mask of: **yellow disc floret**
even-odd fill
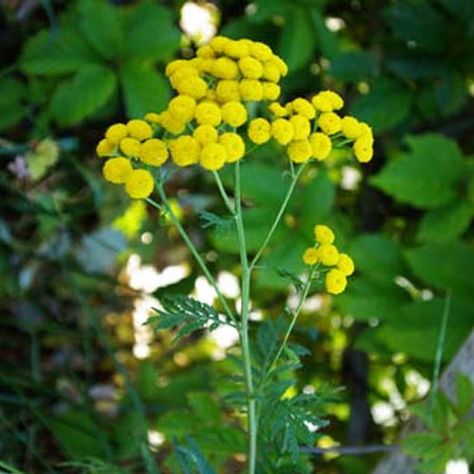
[[[333,232],[328,226],[324,225],[319,225],[319,224],[314,227],[314,231],[315,239],[319,244],[331,244],[335,241],[335,236]]]
[[[339,259],[336,266],[345,276],[349,276],[352,275],[355,269],[354,263],[351,257],[345,253],[341,253],[339,257]]]
[[[183,95],[178,95],[170,101],[168,106],[168,110],[173,117],[177,120],[181,122],[189,122],[194,116],[194,112],[196,107],[196,103],[195,99],[189,96]]]
[[[249,79],[243,79],[239,84],[239,91],[241,96],[243,100],[248,101],[258,101],[262,100],[263,96],[263,88],[261,82],[257,80]]]
[[[199,99],[205,96],[208,90],[208,86],[206,82],[202,78],[198,77],[187,77],[181,81],[177,87],[178,92],[183,95],[187,95],[195,99]]]
[[[199,155],[201,149],[200,145],[196,139],[192,137],[187,135],[183,135],[174,140],[169,143],[171,154],[173,161],[177,166],[184,167],[198,163]]]
[[[193,133],[193,137],[203,146],[209,143],[215,143],[218,139],[218,133],[217,129],[210,125],[200,125],[195,129]]]
[[[277,102],[274,102],[270,104],[268,108],[271,113],[276,117],[285,117],[289,114],[287,109]]]
[[[199,162],[202,167],[208,170],[213,171],[218,170],[223,167],[227,159],[227,153],[226,149],[222,144],[216,143],[211,143],[203,147],[199,157]]]
[[[215,103],[206,101],[207,102],[202,102],[196,106],[195,113],[195,118],[198,124],[205,125],[218,126],[221,121],[221,110],[219,106]]]
[[[248,114],[246,109],[244,105],[239,102],[235,101],[229,101],[222,106],[221,110],[222,120],[226,123],[233,127],[238,127],[244,124],[247,120]]]
[[[139,154],[139,159],[144,163],[153,166],[161,166],[167,159],[169,155],[167,147],[164,141],[157,139],[150,139],[142,143]]]
[[[271,128],[270,123],[266,120],[262,118],[256,118],[251,121],[249,125],[248,132],[248,136],[251,141],[256,144],[262,144],[267,142],[271,137]]]
[[[308,119],[313,119],[315,116],[315,110],[313,106],[308,100],[301,98],[296,98],[296,99],[292,101],[292,107],[294,112],[299,114]]]
[[[337,249],[334,245],[330,244],[322,244],[318,249],[318,254],[320,259],[323,264],[327,266],[331,266],[336,265],[339,259],[339,253]]]
[[[142,199],[148,197],[152,192],[154,187],[154,183],[152,175],[147,170],[140,169],[134,170],[126,177],[125,184],[125,190],[130,197],[136,199]]]
[[[311,128],[309,120],[305,117],[301,115],[295,115],[290,118],[290,122],[294,130],[294,140],[302,140],[308,138],[311,132]]]
[[[368,162],[372,159],[373,155],[373,139],[368,135],[364,134],[356,140],[353,146],[354,155],[359,162],[364,163]]]
[[[312,247],[310,247],[305,250],[302,257],[303,261],[306,265],[315,265],[319,260],[319,255],[318,250]]]
[[[126,137],[120,141],[120,148],[124,154],[130,157],[137,157],[139,154],[141,146],[140,141],[135,138]]]
[[[211,74],[216,77],[220,79],[234,79],[238,76],[239,70],[236,62],[226,57],[217,58],[213,63],[211,70]]]
[[[152,134],[152,129],[148,123],[143,120],[133,119],[128,122],[126,126],[129,136],[137,139],[141,141],[151,138]]]
[[[96,152],[99,157],[104,157],[109,156],[114,154],[116,149],[116,144],[105,137],[104,139],[100,140],[96,148]]]
[[[279,85],[271,82],[262,82],[262,92],[263,96],[262,96],[264,100],[274,101],[275,100],[280,96],[281,90]]]
[[[359,121],[353,117],[349,116],[345,116],[341,121],[341,130],[343,134],[346,138],[352,139],[356,139],[362,134],[363,130]]]
[[[170,112],[166,110],[160,114],[160,122],[164,129],[172,134],[177,135],[183,132],[185,128],[185,122],[176,119]]]
[[[336,114],[332,112],[326,112],[322,113],[318,120],[318,125],[325,134],[331,135],[336,133],[341,130],[341,118]]]
[[[222,134],[219,138],[219,142],[225,149],[227,153],[226,162],[231,163],[237,161],[243,157],[245,153],[245,145],[242,139],[239,134],[229,132]]]
[[[103,167],[103,174],[105,179],[110,182],[116,184],[120,184],[124,183],[128,175],[132,173],[133,169],[128,159],[121,157],[114,158],[108,159],[105,163]]]
[[[272,122],[271,128],[271,132],[272,136],[276,141],[282,145],[287,145],[294,137],[294,128],[288,120],[281,118],[279,118]]]
[[[312,151],[311,146],[308,140],[304,139],[305,140],[297,140],[293,141],[288,145],[287,149],[287,153],[291,161],[295,163],[302,163],[306,161],[311,157]]]
[[[240,59],[238,63],[239,68],[243,77],[250,79],[258,79],[262,76],[263,72],[263,67],[261,62],[253,57],[248,56]]]
[[[128,133],[127,127],[126,125],[121,123],[117,123],[117,124],[112,125],[106,130],[105,137],[106,138],[111,142],[117,144],[124,138],[127,137]]]
[[[332,149],[332,143],[330,139],[326,134],[318,132],[314,132],[316,133],[311,134],[309,140],[311,145],[312,151],[312,156],[318,160],[321,161],[328,157]]]
[[[337,269],[331,269],[327,274],[325,280],[325,285],[328,292],[335,295],[342,293],[345,289],[347,285],[347,281],[346,277],[343,272]]]
[[[235,80],[221,80],[217,83],[216,90],[216,96],[219,101],[223,103],[231,101],[240,101],[241,98],[239,90],[239,82]]]

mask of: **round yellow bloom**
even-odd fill
[[[270,123],[266,120],[262,118],[256,118],[251,121],[248,128],[248,136],[251,141],[256,144],[262,144],[267,142],[271,137],[271,128]]]
[[[337,249],[334,245],[328,244],[322,244],[318,249],[318,253],[321,261],[324,265],[329,266],[336,265],[339,259],[339,253]]]
[[[250,47],[251,41],[244,39],[235,41],[231,41],[226,44],[224,51],[226,55],[230,57],[239,59],[248,56],[250,53]]]
[[[287,153],[291,161],[297,163],[301,163],[307,161],[311,156],[312,151],[311,146],[308,140],[304,139],[305,140],[299,140],[293,141],[288,145],[287,149]]]
[[[258,101],[262,100],[263,96],[263,89],[262,85],[258,80],[248,79],[243,79],[239,84],[239,91],[241,96],[243,100],[248,101]]]
[[[120,184],[124,183],[127,177],[133,170],[129,160],[123,157],[114,158],[108,159],[105,163],[103,167],[103,174],[105,179],[110,182],[116,184]]]
[[[288,73],[288,67],[284,61],[278,56],[273,54],[269,62],[273,62],[278,68],[280,72],[281,76],[285,77]]]
[[[301,115],[295,115],[289,119],[290,122],[294,130],[294,140],[303,140],[309,137],[311,130],[311,128],[309,120]]]
[[[308,119],[313,119],[315,116],[315,110],[311,103],[307,100],[302,98],[296,98],[296,99],[292,101],[292,108],[294,112],[299,114]]]
[[[116,144],[105,137],[104,139],[100,140],[96,148],[96,152],[99,157],[102,157],[109,156],[115,153],[116,148]]]
[[[232,40],[226,37],[220,36],[215,36],[210,40],[209,45],[216,53],[224,53],[226,47]]]
[[[344,102],[340,96],[336,93],[332,91],[322,91],[312,98],[312,103],[316,109],[322,112],[331,112],[334,110],[338,110],[343,107]]]
[[[196,107],[196,103],[195,99],[189,96],[183,95],[179,95],[170,100],[168,106],[168,110],[171,115],[177,120],[181,122],[189,122],[194,116],[194,112]]]
[[[151,138],[153,132],[151,127],[146,121],[134,119],[129,121],[126,126],[128,133],[132,138],[135,138],[141,141]]]
[[[333,269],[327,273],[325,280],[325,285],[328,292],[335,295],[342,293],[345,289],[347,285],[347,280],[345,275],[339,269]]]
[[[360,122],[360,132],[361,130],[360,136],[366,136],[366,138],[369,138],[373,140],[373,133],[371,127],[367,124],[363,122]]]
[[[200,125],[195,129],[193,133],[193,137],[203,146],[212,143],[216,142],[218,139],[218,133],[217,129],[210,125]]]
[[[344,105],[344,102],[341,96],[333,91],[327,91],[327,95],[332,104],[333,108],[333,110],[337,110],[341,109]]]
[[[106,138],[111,142],[115,144],[118,144],[123,138],[127,137],[128,133],[127,126],[121,123],[117,123],[117,124],[112,125],[106,130],[105,137]]]
[[[226,162],[231,163],[236,161],[240,159],[244,156],[245,152],[245,145],[240,135],[233,133],[230,132],[222,134],[219,138],[219,142],[225,149],[227,153]]]
[[[262,78],[275,83],[279,82],[281,74],[279,69],[275,63],[270,61],[263,64],[263,69]]]
[[[189,135],[183,135],[174,140],[169,143],[172,159],[177,166],[184,167],[197,163],[199,159],[199,155],[201,148],[197,140]]]
[[[222,120],[226,123],[233,127],[238,127],[242,125],[247,121],[248,115],[247,111],[244,105],[239,102],[235,101],[229,101],[222,106],[221,109]]]
[[[339,257],[339,259],[337,263],[337,267],[345,276],[349,276],[353,274],[355,267],[354,263],[351,257],[345,253],[341,253]]]
[[[198,124],[203,125],[207,125],[218,126],[221,121],[221,110],[219,106],[215,103],[206,101],[207,102],[202,102],[196,106],[195,113],[195,118]]]
[[[239,72],[237,64],[232,60],[226,57],[222,57],[215,60],[212,66],[211,73],[214,76],[221,79],[235,79],[238,75]]]
[[[197,69],[192,67],[187,61],[187,64],[177,69],[170,77],[170,81],[173,87],[178,90],[179,85],[185,80],[192,77],[198,78],[199,74]]]
[[[281,90],[279,85],[272,82],[262,82],[263,94],[263,99],[265,100],[269,100],[273,101],[277,99],[280,96]]]
[[[146,120],[153,123],[161,124],[161,118],[160,114],[151,112],[152,113],[147,113],[145,116],[145,120]]]
[[[165,111],[160,114],[160,120],[161,124],[165,130],[175,135],[179,134],[183,132],[185,128],[185,123],[176,119],[169,111]]]
[[[189,96],[195,99],[203,98],[206,95],[208,88],[207,84],[202,78],[198,77],[188,77],[183,79],[176,88],[180,94]]]
[[[311,145],[312,151],[312,156],[318,160],[321,161],[328,157],[332,149],[332,143],[329,137],[323,133],[317,132],[312,134],[311,133],[309,140]]]
[[[283,118],[279,118],[272,122],[271,127],[271,132],[272,136],[276,141],[282,145],[286,145],[293,139],[294,135],[294,131],[293,127],[289,121]]]
[[[200,165],[207,170],[214,171],[218,170],[223,167],[228,157],[226,149],[222,144],[216,143],[211,143],[205,146],[204,146],[200,154],[199,159]]]
[[[142,199],[148,197],[152,193],[154,186],[154,181],[152,175],[147,170],[137,169],[139,170],[134,170],[126,177],[125,184],[125,190],[128,195],[132,198],[137,199]]]
[[[274,115],[277,117],[284,117],[288,116],[288,113],[287,109],[277,102],[272,102],[268,107],[269,111]]]
[[[319,254],[317,249],[316,249],[312,247],[306,249],[304,253],[302,258],[305,264],[308,265],[314,265],[318,262],[319,258]]]
[[[172,61],[166,65],[165,74],[168,77],[172,76],[175,72],[187,65],[188,61],[180,59]]]
[[[355,139],[361,135],[363,131],[360,122],[356,118],[349,116],[345,116],[341,121],[341,131],[345,137],[351,139]]]
[[[130,157],[134,157],[138,156],[140,151],[141,145],[138,139],[128,137],[123,139],[120,142],[120,148],[124,154]]]
[[[367,135],[363,135],[358,138],[355,142],[353,146],[353,151],[356,158],[359,162],[364,163],[369,162],[373,157],[373,139]]]
[[[239,68],[243,76],[244,77],[250,79],[258,79],[262,76],[263,72],[263,68],[261,62],[254,58],[249,56],[240,59],[238,63]]]
[[[241,99],[239,89],[239,82],[234,80],[220,80],[217,84],[215,92],[216,92],[217,99],[221,102],[238,101]]]
[[[197,49],[196,54],[197,57],[207,59],[216,57],[214,51],[210,45],[204,45]]]
[[[272,57],[272,51],[270,47],[265,44],[261,42],[252,42],[250,46],[250,54],[255,58],[261,61],[267,61],[271,59]]]
[[[328,245],[333,243],[335,239],[335,236],[333,232],[328,226],[324,225],[315,225],[314,230],[315,240],[319,243],[323,245]]]
[[[153,166],[161,166],[167,159],[169,155],[166,143],[159,139],[150,139],[142,143],[140,150],[139,155],[140,160],[144,163]]]
[[[318,120],[318,125],[325,134],[331,135],[336,133],[341,130],[341,118],[336,114],[332,112],[326,112],[322,113]]]

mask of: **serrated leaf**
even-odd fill
[[[457,184],[463,173],[463,157],[455,141],[441,135],[429,134],[420,136],[414,136],[408,139],[411,150],[409,153],[402,153],[387,164],[380,173],[371,179],[372,183],[402,203],[406,203],[418,208],[433,209],[447,204],[456,198],[457,190]]]
[[[106,67],[96,64],[83,66],[71,80],[65,81],[58,86],[52,98],[50,106],[50,110],[53,117],[59,124],[68,126],[76,124],[89,117],[108,101],[115,91],[117,86],[116,78],[113,72]]]

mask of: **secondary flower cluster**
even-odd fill
[[[272,138],[280,144],[286,147],[288,156],[294,163],[302,163],[312,158],[321,161],[327,158],[332,150],[333,140],[337,143],[343,141],[353,141],[353,153],[359,162],[365,163],[371,160],[373,155],[373,137],[371,129],[368,125],[350,116],[341,117],[335,112],[343,107],[344,103],[342,98],[337,93],[328,90],[318,93],[310,101],[304,98],[297,98],[283,105],[276,102],[271,103],[268,108],[272,119],[257,118],[251,121],[248,128],[248,137],[254,143],[259,145],[267,142]]]
[[[353,274],[355,268],[352,258],[344,253],[340,253],[334,244],[335,236],[332,230],[328,227],[324,225],[316,225],[314,229],[315,239],[315,246],[307,248],[302,256],[304,263],[310,266],[321,264],[327,267],[333,267],[327,273],[325,279],[325,285],[328,292],[332,294],[339,294],[343,292],[347,285],[347,277]]]

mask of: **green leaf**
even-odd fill
[[[331,62],[329,72],[334,78],[343,82],[351,82],[356,83],[362,81],[366,81],[374,75],[376,71],[376,65],[374,57],[371,53],[364,51],[354,51],[341,54],[335,57]]]
[[[351,114],[362,120],[370,124],[376,132],[380,132],[391,129],[398,125],[405,120],[410,111],[412,103],[412,96],[409,90],[398,82],[385,78],[381,78],[375,83],[368,94],[362,96],[353,103],[351,107]]]
[[[411,434],[402,440],[402,445],[406,453],[417,458],[421,458],[428,456],[432,453],[436,452],[441,444],[443,444],[443,439],[440,434],[434,433],[415,433]]]
[[[456,375],[456,393],[457,397],[456,406],[456,410],[460,417],[467,415],[470,411],[472,407],[474,400],[474,388],[469,377],[461,372]]]
[[[219,407],[213,398],[209,393],[203,392],[196,392],[188,394],[188,402],[190,406],[196,415],[201,421],[205,425],[209,425],[218,424],[220,419],[220,412]]]
[[[89,117],[103,105],[105,104],[115,91],[117,86],[116,78],[113,72],[109,69],[103,66],[97,65],[86,65],[71,80],[61,83],[57,88],[50,104],[50,110],[53,117],[59,124],[67,126],[76,124]]]
[[[329,30],[324,21],[324,18],[320,10],[320,6],[311,8],[310,15],[316,38],[316,43],[323,56],[331,60],[339,53],[339,38],[335,32]]]
[[[127,33],[127,38],[123,46],[123,57],[136,60],[140,59],[159,60],[165,61],[171,58],[179,48],[180,42],[180,33],[174,24],[175,20],[172,15],[171,9],[149,1],[143,1],[133,8],[131,8],[124,12],[124,29]]]
[[[418,238],[422,241],[428,241],[441,243],[450,241],[455,239],[464,233],[468,228],[472,219],[474,211],[473,206],[464,201],[457,200],[443,207],[427,212],[422,218],[418,232]]]
[[[72,26],[64,26],[56,33],[49,30],[43,30],[28,40],[25,44],[19,60],[20,67],[26,74],[53,75],[58,75],[76,72],[83,67],[99,60],[98,56],[86,42],[77,28]]]
[[[171,95],[171,90],[166,80],[162,74],[144,65],[130,62],[131,63],[125,63],[120,72],[120,78],[128,116],[131,117],[140,117],[149,112],[159,112],[166,108],[167,103]]]
[[[121,29],[118,8],[113,6],[108,2],[104,0],[80,0],[78,7],[79,9],[79,27],[85,38],[100,55],[106,59],[111,59],[116,57],[122,48],[123,34]]]
[[[371,179],[372,183],[399,201],[420,208],[431,209],[443,206],[454,200],[457,194],[456,190],[457,184],[463,173],[463,156],[455,141],[440,135],[429,134],[420,136],[412,136],[407,140],[411,151],[407,153],[402,153],[387,164],[380,173]]]
[[[437,80],[435,88],[436,99],[439,107],[443,115],[448,116],[457,112],[464,106],[468,99],[468,85],[465,76],[453,69],[447,69],[443,71],[441,78]]]
[[[22,102],[26,95],[26,86],[21,82],[12,78],[4,77],[0,79],[0,89],[2,92],[0,95],[0,130],[3,130],[15,125],[23,118],[26,112]]]

